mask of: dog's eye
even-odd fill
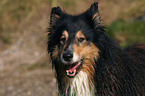
[[[64,43],[66,39],[64,37],[59,40],[61,41],[59,42]]]
[[[86,39],[84,38],[79,38],[78,41],[80,42],[82,42]]]

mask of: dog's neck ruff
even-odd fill
[[[94,89],[95,91],[94,85],[90,85],[93,83],[90,83],[89,79],[88,81],[88,76],[86,72],[81,71],[73,78],[69,79],[69,84],[66,85],[66,87],[65,91],[66,91],[64,96],[94,96]]]

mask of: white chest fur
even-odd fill
[[[80,71],[75,77],[75,78],[70,79],[70,82],[66,90],[66,95],[69,96],[94,96],[94,87],[92,84],[91,86],[88,80],[88,77],[86,72]]]

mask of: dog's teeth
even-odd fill
[[[76,73],[76,69],[75,68],[74,73]]]
[[[72,71],[66,70],[67,75],[72,76],[74,76],[76,73],[76,69]]]
[[[69,71],[70,70],[66,70],[67,74]]]

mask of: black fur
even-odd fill
[[[60,92],[62,92],[63,88],[63,84],[61,84],[59,73],[60,73],[58,70],[60,66],[58,61],[53,58],[52,55],[53,50],[54,52],[54,47],[59,44],[60,38],[63,30],[67,30],[71,34],[71,38],[69,38],[70,40],[74,38],[74,33],[81,29],[83,33],[87,39],[87,41],[91,42],[96,45],[99,49],[100,51],[99,55],[99,59],[95,61],[95,77],[94,75],[95,83],[95,95],[98,96],[145,96],[145,44],[138,44],[125,48],[127,49],[122,49],[115,41],[106,36],[104,28],[100,23],[100,18],[98,8],[98,3],[94,3],[87,11],[81,14],[76,16],[68,15],[67,13],[63,13],[61,9],[59,7],[55,8],[52,9],[51,16],[49,32],[48,37],[49,37],[48,44],[48,51],[50,54],[52,60],[52,64],[54,65],[56,71],[59,88]],[[96,14],[98,14],[94,17],[92,17]]]

